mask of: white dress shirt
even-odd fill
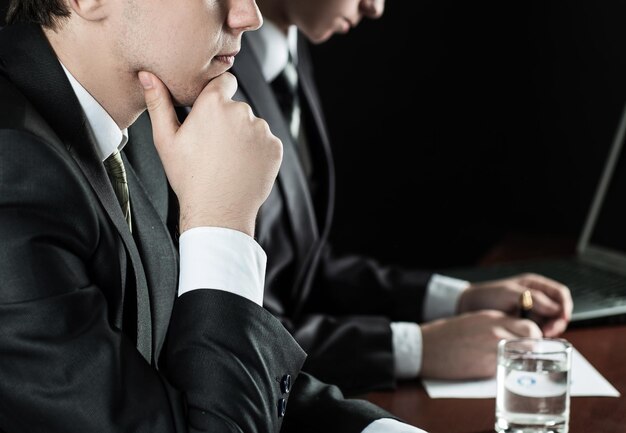
[[[258,305],[262,305],[266,264],[266,254],[253,238],[237,230],[215,227],[197,227],[184,232],[179,238],[180,270],[178,293],[179,296],[189,291],[199,289],[214,289],[226,291],[245,297]],[[66,68],[62,65],[87,119],[88,124],[96,140],[96,150],[102,162],[117,149],[121,150],[128,141],[127,129],[121,130],[106,111],[87,91]],[[132,191],[130,191],[130,199],[132,207]]]

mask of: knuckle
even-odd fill
[[[533,322],[530,320],[525,319],[527,320],[523,320],[523,324],[522,324],[525,334],[530,337],[541,337],[542,333],[538,326]]]
[[[283,148],[282,141],[276,137],[274,137],[274,144],[276,156],[276,160],[278,161],[282,161],[283,155]]]
[[[508,334],[507,333],[506,329],[500,326],[496,326],[498,327],[494,327],[490,328],[489,336],[491,340],[499,341],[500,340],[506,338]]]
[[[227,71],[220,75],[222,80],[225,84],[237,86],[237,80],[235,76],[230,72]]]
[[[162,105],[162,99],[158,97],[154,97],[147,100],[146,101],[146,106],[150,113],[158,110]]]
[[[250,119],[248,120],[253,121],[257,119],[253,112],[251,107],[247,104],[243,102],[235,102],[234,101],[236,113],[243,118]]]
[[[495,310],[484,310],[479,313],[479,315],[483,316],[485,318],[491,320],[502,318],[505,316],[502,312]]]

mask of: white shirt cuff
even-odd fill
[[[390,323],[392,335],[392,345],[394,357],[395,371],[395,377],[399,379],[409,379],[416,378],[419,374],[421,370],[422,356],[422,335],[421,330],[418,324],[409,322],[394,322]]]
[[[204,289],[218,289],[242,296],[261,306],[263,301],[264,283],[267,257],[260,245],[251,237],[237,230],[217,227],[196,227],[183,232],[179,240],[180,261],[179,296],[191,290]]]
[[[424,306],[424,321],[430,321],[441,318],[455,315],[459,298],[463,291],[469,287],[470,282],[437,274],[434,274],[429,281]]]
[[[398,421],[394,419],[388,418],[382,418],[374,421],[365,428],[361,433],[428,433],[423,430],[418,428]]]

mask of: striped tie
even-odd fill
[[[276,96],[281,110],[290,129],[291,134],[297,141],[300,131],[300,117],[301,119],[298,91],[298,73],[290,55],[289,55],[289,59],[285,67],[281,72],[271,83],[274,93]]]
[[[270,84],[291,134],[297,147],[297,152],[303,169],[308,179],[311,179],[313,168],[312,157],[307,142],[307,138],[304,130],[306,129],[302,123],[301,107],[298,89],[299,89],[299,80],[298,73],[291,54],[289,54],[287,63],[281,72]]]
[[[128,225],[132,229],[132,225],[130,209],[129,193],[125,168],[119,150],[116,149],[112,155],[111,155],[104,161],[104,165],[107,171],[117,197]]]

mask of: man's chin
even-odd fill
[[[174,106],[179,107],[191,107],[200,94],[200,91],[191,93],[182,94],[172,94],[172,102]]]
[[[173,104],[180,107],[189,107],[193,105],[204,89],[208,85],[211,80],[224,73],[224,71],[216,75],[211,74],[210,78],[205,76],[201,80],[196,80],[194,85],[174,87],[173,86],[169,88]]]

